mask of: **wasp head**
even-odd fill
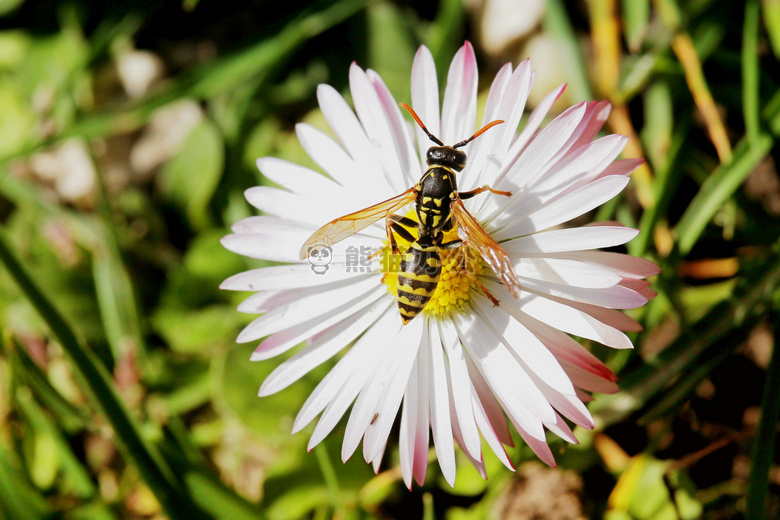
[[[426,161],[429,166],[443,166],[448,167],[458,172],[462,171],[465,166],[467,157],[465,153],[450,146],[433,146],[428,149],[426,155]]]

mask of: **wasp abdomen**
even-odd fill
[[[404,325],[408,323],[421,312],[433,295],[436,289],[441,271],[441,260],[438,247],[432,244],[426,246],[415,240],[403,256],[401,260],[397,286],[397,296],[399,309]]]

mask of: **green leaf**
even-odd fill
[[[206,354],[213,353],[215,349],[224,347],[228,342],[232,340],[236,330],[243,321],[240,315],[232,306],[214,305],[198,310],[190,311],[172,308],[163,309],[155,313],[153,320],[154,328],[171,348],[179,352],[186,353],[202,352]]]
[[[391,2],[375,2],[366,9],[367,19],[367,51],[369,67],[377,72],[397,100],[410,99],[409,65],[413,59],[416,49],[410,28],[409,15],[403,15]]]
[[[26,144],[33,126],[34,118],[32,113],[24,101],[21,95],[6,82],[0,82],[0,113],[4,115],[0,120],[0,157],[14,154]]]
[[[650,0],[621,0],[621,7],[624,29],[629,49],[635,52],[639,49],[643,39],[648,29],[648,25],[650,20]]]
[[[426,45],[430,50],[435,62],[440,82],[446,77],[446,71],[453,56],[462,42],[466,17],[466,4],[460,0],[441,0],[439,4],[436,16],[428,30],[425,40]]]
[[[572,79],[567,88],[571,99],[580,100],[589,100],[594,98],[585,66],[586,60],[583,54],[581,45],[575,32],[563,0],[548,0],[543,22],[544,29],[561,42],[565,49],[566,54],[562,63],[557,65],[567,69]]]
[[[164,165],[159,178],[160,186],[163,195],[183,211],[191,225],[196,228],[203,228],[208,226],[211,220],[208,205],[222,176],[224,168],[224,141],[214,123],[204,119],[187,137],[178,153]]]

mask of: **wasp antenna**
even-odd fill
[[[440,146],[444,146],[443,142],[436,137],[431,133],[430,133],[414,110],[408,105],[402,102],[398,104],[403,108],[408,111],[417,123],[426,134],[429,138],[433,142]]]
[[[476,132],[476,133],[469,138],[458,143],[452,146],[455,148],[463,147],[476,138],[481,135],[489,129],[497,125],[506,122],[502,120],[496,120],[489,123]]]

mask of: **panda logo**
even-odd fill
[[[332,248],[328,246],[318,244],[308,248],[308,259],[311,265],[313,272],[319,275],[325,274],[329,268],[329,265],[332,259]]]

